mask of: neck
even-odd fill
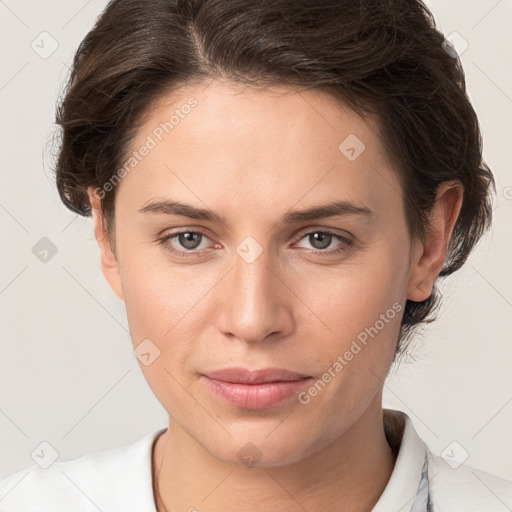
[[[153,448],[153,483],[160,466],[157,485],[159,492],[154,492],[157,512],[169,512],[175,510],[200,510],[205,507],[214,512],[233,512],[245,508],[255,511],[277,509],[287,512],[302,510],[313,512],[322,511],[367,512],[372,509],[384,490],[393,470],[396,456],[386,440],[381,403],[379,396],[378,407],[369,407],[357,421],[336,440],[311,455],[292,464],[270,467],[250,467],[226,463],[214,457],[193,439],[175,422],[170,422],[168,430],[158,437]]]

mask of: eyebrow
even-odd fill
[[[370,217],[374,214],[365,204],[343,200],[339,200],[301,210],[293,211],[285,213],[281,218],[281,222],[285,224],[292,224],[306,221],[310,221],[330,217],[348,215],[359,215]],[[139,209],[139,213],[148,213],[185,216],[192,219],[209,221],[225,225],[227,224],[225,218],[208,209],[198,208],[194,206],[177,201],[168,199],[164,200],[158,200],[149,202]]]

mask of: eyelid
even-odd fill
[[[337,228],[332,228],[324,226],[309,226],[300,230],[295,236],[301,239],[304,235],[318,232],[327,233],[339,236],[345,238],[353,238],[352,234],[344,230]]]

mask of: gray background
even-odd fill
[[[91,220],[74,216],[60,203],[51,172],[50,147],[55,101],[64,84],[75,49],[105,5],[105,0],[77,1],[0,0],[0,44],[3,62],[0,69],[1,149],[0,223],[2,242],[0,273],[0,477],[34,464],[30,454],[45,440],[57,450],[60,461],[133,442],[152,430],[167,424],[167,415],[146,384],[132,351],[123,304],[113,295],[100,270],[99,253],[93,234]],[[469,454],[466,463],[512,480],[512,379],[511,364],[512,291],[511,246],[512,181],[511,164],[512,73],[510,63],[512,7],[511,0],[427,1],[446,36],[456,30],[470,45],[461,55],[470,96],[482,124],[485,157],[497,180],[494,229],[482,242],[463,270],[445,281],[442,317],[415,344],[415,357],[390,376],[385,385],[384,406],[404,410],[411,418],[418,432],[435,453]],[[46,236],[58,250],[43,263],[32,250]],[[39,35],[46,30],[59,46],[50,56],[40,53],[51,50],[52,39]]]

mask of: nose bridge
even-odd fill
[[[234,281],[235,288],[247,298],[249,303],[256,305],[256,302],[269,295],[271,282],[273,276],[275,278],[272,268],[268,250],[259,250],[250,243],[242,243],[237,249],[237,256],[234,262]]]
[[[271,333],[282,332],[290,328],[291,314],[283,300],[283,293],[279,288],[283,285],[276,276],[270,252],[251,237],[247,237],[239,244],[233,257],[233,268],[224,287],[225,294],[224,309],[221,314],[222,322],[221,328],[226,333],[230,333],[246,341],[256,341],[261,340]]]

